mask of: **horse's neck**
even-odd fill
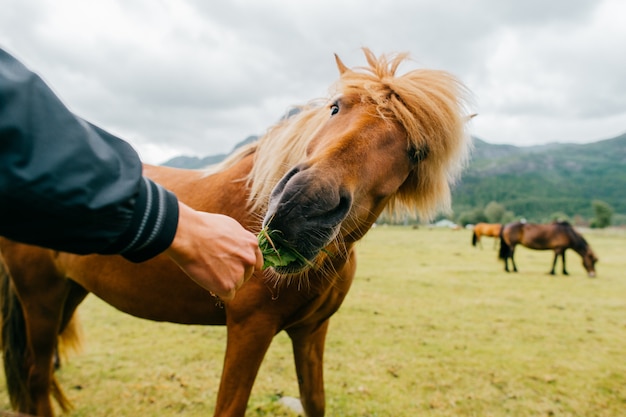
[[[207,196],[201,209],[213,212],[217,212],[231,216],[247,227],[257,228],[260,224],[264,213],[250,211],[251,203],[249,202],[250,188],[247,179],[253,165],[253,156],[249,156],[223,171],[209,176],[204,179],[203,189],[207,191]]]
[[[570,239],[571,239],[572,243],[572,249],[576,252],[582,257],[583,257],[587,254],[589,250],[589,246],[588,245],[582,237],[575,232],[576,231],[571,230],[570,232],[572,235]]]
[[[146,174],[175,193],[180,200],[197,210],[227,215],[234,218],[247,228],[254,229],[259,227],[263,214],[259,213],[251,213],[248,202],[249,190],[247,182],[247,177],[252,167],[252,157],[247,157],[224,170],[216,173],[210,174],[195,170],[173,169],[174,168],[147,166],[145,170]]]

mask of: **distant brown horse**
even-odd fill
[[[494,249],[500,236],[502,225],[500,224],[482,223],[478,223],[474,226],[472,238],[472,245],[476,247],[478,243],[482,249],[482,242],[481,240],[482,236],[488,236],[494,238]]]
[[[562,257],[562,274],[569,275],[566,269],[565,254],[566,250],[571,248],[582,257],[583,265],[587,272],[589,277],[595,277],[595,263],[599,260],[585,239],[567,222],[555,222],[548,224],[537,224],[517,222],[506,225],[502,230],[500,252],[499,257],[505,261],[505,271],[509,272],[508,261],[510,257],[514,272],[518,272],[514,259],[515,245],[520,244],[531,249],[554,251],[554,258],[550,274],[554,275],[558,256]]]
[[[397,213],[416,210],[428,217],[450,202],[450,185],[465,161],[468,147],[466,100],[467,89],[454,77],[443,71],[418,69],[396,76],[399,65],[406,60],[406,54],[376,57],[366,48],[367,68],[348,69],[336,56],[340,76],[328,102],[309,105],[271,129],[259,141],[244,148],[210,172],[146,166],[144,173],[173,191],[183,201],[196,209],[230,215],[256,234],[263,226],[277,232],[307,260],[257,273],[241,288],[233,300],[220,305],[210,293],[199,287],[164,255],[137,265],[117,256],[77,256],[0,239],[5,274],[1,274],[2,340],[7,387],[13,407],[23,413],[52,417],[51,393],[65,410],[69,405],[55,379],[52,368],[58,335],[65,333],[78,306],[90,291],[121,311],[145,319],[178,323],[227,326],[227,345],[215,410],[215,416],[244,417],[249,396],[260,366],[274,336],[284,329],[291,338],[302,405],[308,417],[322,417],[325,412],[323,369],[324,344],[330,318],[338,310],[348,292],[356,270],[355,243],[363,237],[384,210]]]

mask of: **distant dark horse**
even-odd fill
[[[501,244],[499,258],[504,260],[505,266],[505,271],[509,272],[508,259],[512,261],[513,271],[518,272],[514,259],[515,245],[520,244],[530,249],[543,250],[552,249],[555,254],[550,274],[554,275],[557,259],[560,255],[562,259],[562,271],[564,275],[568,275],[565,259],[565,251],[571,248],[583,258],[583,265],[587,272],[589,277],[596,277],[595,264],[598,259],[585,239],[567,222],[555,222],[548,224],[537,224],[516,222],[503,226],[500,236]]]

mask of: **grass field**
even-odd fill
[[[331,320],[325,356],[327,416],[357,417],[448,416],[625,416],[626,410],[626,234],[615,231],[584,231],[585,236],[599,257],[598,279],[587,278],[578,255],[568,250],[569,277],[548,275],[553,253],[518,248],[516,258],[520,273],[506,274],[489,237],[484,239],[482,250],[471,246],[471,232],[407,227],[380,227],[373,229],[359,245],[359,266],[355,283],[342,308]],[[225,345],[225,328],[175,325],[141,320],[120,313],[91,295],[79,309],[85,340],[83,352],[70,358],[57,375],[76,408],[66,415],[75,417],[126,416],[212,416]],[[277,403],[280,396],[298,396],[289,341],[285,334],[277,335],[258,377],[246,416],[297,416]],[[9,410],[4,384],[0,388],[0,410]]]

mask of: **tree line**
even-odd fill
[[[453,221],[458,224],[465,226],[469,224],[476,224],[481,222],[506,224],[521,219],[525,219],[525,216],[516,215],[513,211],[509,210],[502,204],[495,201],[491,201],[485,207],[477,207],[461,213],[457,216],[451,216]],[[612,206],[606,202],[601,200],[593,200],[591,205],[593,216],[589,221],[578,214],[572,217],[561,211],[553,212],[543,218],[533,219],[531,220],[541,223],[548,223],[554,221],[567,221],[576,225],[584,226],[588,226],[592,228],[604,228],[613,224],[614,210]]]

